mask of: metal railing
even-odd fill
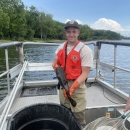
[[[7,102],[1,116],[0,121],[0,130],[2,130],[7,117],[10,109],[14,100],[15,97],[17,93],[17,91],[19,87],[21,81],[23,77],[23,75],[27,65],[27,61],[25,61],[19,75],[17,80],[16,81],[16,82],[10,95],[10,97]]]
[[[8,48],[12,46],[16,46],[16,47],[18,51],[18,62],[19,64],[23,64],[24,60],[24,56],[23,47],[27,45],[36,45],[36,46],[40,45],[47,46],[45,45],[54,46],[59,46],[59,44],[55,43],[47,43],[33,42],[23,42],[25,43],[17,42],[10,42],[12,43],[8,43],[0,44],[0,49],[5,49],[5,54],[6,66],[6,70],[2,73],[0,74],[0,78],[1,78],[6,75],[7,75],[7,81],[8,93],[9,96],[10,92],[10,74],[9,76],[10,71],[9,67],[8,52]]]
[[[19,63],[23,62],[23,60],[21,60],[21,48],[22,50],[21,43],[19,42],[11,42],[13,43],[8,43],[0,44],[0,49],[4,49],[3,48],[5,49],[5,53],[6,67],[6,71],[4,71],[1,75],[0,73],[0,78],[6,75],[7,75],[7,82],[8,92],[8,96],[10,93],[10,84],[9,71],[10,73],[9,66],[8,53],[8,48],[12,46],[14,46],[18,47],[19,59]]]
[[[105,40],[106,41],[96,41],[98,42],[94,41],[86,42],[87,45],[91,45],[90,44],[94,45],[94,59],[96,66],[96,76],[94,77],[98,78],[99,65],[105,66],[109,68],[111,68],[114,73],[114,88],[116,88],[116,71],[117,69],[130,73],[130,70],[122,68],[116,65],[117,48],[117,46],[130,46],[130,43],[126,42],[113,41],[109,41]],[[4,71],[1,75],[0,73],[0,78],[6,75],[7,75],[7,82],[8,90],[8,94],[10,94],[10,82],[9,77],[10,79],[9,74],[10,70],[9,70],[8,53],[8,48],[12,46],[16,46],[18,51],[18,57],[19,63],[23,63],[24,61],[23,47],[27,45],[36,45],[36,46],[40,45],[47,46],[45,45],[54,46],[59,46],[59,44],[57,43],[48,43],[32,42],[26,42],[22,43],[18,42],[11,42],[13,43],[8,43],[0,44],[0,49],[3,48],[5,49],[5,53],[6,65],[6,71]],[[103,45],[104,44],[113,45],[114,47],[114,66],[113,66],[109,64],[104,63],[100,61],[100,56],[99,52],[100,54],[101,45]]]
[[[114,88],[116,88],[116,73],[117,75],[116,70],[118,69],[123,71],[126,72],[130,73],[130,70],[120,67],[116,65],[117,63],[116,58],[117,60],[117,46],[130,46],[130,42],[125,42],[113,41],[109,41],[105,40],[107,41],[98,41],[96,42],[94,55],[97,57],[95,57],[96,63],[96,78],[98,78],[98,73],[99,67],[98,69],[99,63],[103,63],[103,62],[100,61],[100,57],[99,53],[101,48],[101,45],[106,44],[115,46],[114,47],[114,66],[109,64],[104,63],[106,64],[106,65],[110,66],[112,70],[114,73]]]

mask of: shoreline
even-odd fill
[[[66,41],[64,40],[49,40],[45,41],[41,40],[35,40],[35,39],[31,41],[30,40],[20,41],[17,42],[37,42],[50,43],[61,43]],[[0,44],[1,44],[12,42],[16,42],[12,40],[0,40]]]

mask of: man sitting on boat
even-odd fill
[[[61,86],[59,92],[60,99],[60,103],[70,109],[83,127],[86,125],[85,116],[86,102],[87,104],[86,95],[86,90],[85,81],[88,76],[88,75],[93,64],[92,52],[90,48],[82,42],[81,43],[78,39],[79,33],[80,35],[79,24],[75,21],[70,21],[66,23],[65,28],[65,33],[67,40],[67,41],[60,45],[56,51],[56,56],[52,65],[55,71],[56,67],[61,66],[65,72],[67,81],[68,81],[69,91],[70,96],[74,99],[77,103],[76,107],[73,107],[67,97],[66,92]]]

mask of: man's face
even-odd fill
[[[78,39],[79,33],[80,35],[79,29],[78,29],[74,27],[68,27],[65,31],[66,37],[69,43],[74,43],[78,41]]]

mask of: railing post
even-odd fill
[[[114,48],[114,88],[116,88],[116,55],[117,49],[117,45],[115,45]]]
[[[18,62],[19,64],[23,64],[24,62],[24,55],[23,48],[23,44],[21,43],[22,44],[18,46]],[[23,80],[23,78],[21,81],[22,84]],[[16,78],[16,80],[17,80],[17,79]]]
[[[8,96],[10,93],[10,86],[9,73],[9,68],[8,55],[8,50],[9,49],[5,48],[5,53],[6,65],[7,76],[7,80],[8,92]]]
[[[98,64],[100,53],[100,51],[101,45],[97,44],[96,45],[94,48],[94,62],[96,62],[96,78],[98,78]]]
[[[18,61],[19,63],[23,63],[24,61],[23,46],[23,45],[22,43],[19,47],[18,45]]]

